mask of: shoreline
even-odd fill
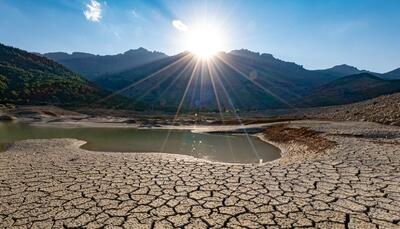
[[[196,228],[220,227],[237,225],[256,228],[268,227],[367,228],[395,228],[400,226],[400,209],[398,205],[400,185],[400,128],[366,123],[308,122],[290,122],[290,128],[308,128],[320,132],[328,139],[337,142],[336,146],[324,152],[307,153],[304,149],[296,149],[296,141],[285,144],[287,150],[280,159],[258,165],[215,163],[181,155],[165,154],[96,152],[80,149],[81,141],[71,139],[29,140],[16,142],[11,148],[0,154],[0,174],[2,210],[0,225],[4,227],[24,226],[31,227],[97,227],[106,225],[133,228],[157,226],[161,228],[175,228],[187,225]],[[385,133],[392,138],[382,138],[380,133]]]
[[[143,127],[136,125],[129,124],[117,125],[121,123],[108,122],[104,123],[94,122],[74,123],[70,122],[36,122],[20,120],[16,122],[39,127],[62,128],[131,128],[141,130],[173,130],[177,131],[184,130],[199,134],[218,134],[212,132],[218,131],[227,132],[225,133],[217,133],[221,135],[245,135],[238,133],[234,133],[234,131],[244,129],[260,128],[266,125],[266,124],[234,125],[215,125],[211,126],[201,125],[170,126],[172,125],[151,128]],[[270,161],[263,161],[263,163],[251,163],[229,162],[215,161],[207,159],[199,158],[189,155],[175,153],[159,152],[141,152],[137,151],[125,152],[117,152],[124,154],[139,154],[160,155],[164,155],[168,158],[172,157],[181,158],[192,161],[198,161],[216,164],[239,165],[260,165],[278,160],[282,157],[281,149],[265,139],[260,138],[257,134],[248,134],[278,149],[280,157]],[[72,139],[83,143],[79,145],[79,149],[95,153],[107,153],[107,151],[88,150],[81,147],[88,143],[88,142],[84,140],[71,138]],[[9,145],[4,152],[13,145],[23,141],[46,140],[52,140],[50,139],[28,139],[24,140],[20,140],[9,144]],[[63,139],[71,139],[69,138],[60,138]],[[268,123],[272,125],[276,123]],[[230,133],[231,130],[233,133]]]
[[[36,122],[20,120],[18,122],[34,126],[68,128],[131,128],[143,130],[188,130],[193,133],[206,134],[214,134],[214,132],[218,134],[243,135],[243,133],[236,133],[237,130],[259,128],[261,129],[269,126],[281,124],[293,125],[306,123],[310,123],[314,125],[327,124],[333,123],[337,125],[371,125],[375,127],[397,128],[392,126],[388,126],[376,123],[360,122],[349,121],[345,122],[326,121],[314,120],[305,120],[264,123],[245,125],[183,125],[179,126],[169,125],[157,127],[141,127],[135,124],[129,124],[117,122],[67,122],[63,121],[57,122]],[[264,161],[261,163],[245,163],[223,162],[199,158],[189,155],[160,152],[138,152],[134,151],[130,152],[117,152],[124,154],[139,154],[164,155],[167,157],[186,158],[187,160],[200,161],[208,163],[212,163],[232,165],[254,165],[259,166],[271,163],[288,163],[289,159],[286,157],[298,157],[298,159],[303,160],[305,155],[310,154],[315,154],[315,152],[310,152],[307,147],[294,141],[287,143],[280,143],[268,140],[261,131],[249,135],[254,137],[279,149],[280,153],[280,157],[270,161]],[[95,151],[87,150],[81,147],[87,143],[86,141],[77,139],[73,140],[85,142],[78,149],[96,153],[107,153],[107,151]],[[4,152],[14,144],[19,143],[18,142],[10,143]],[[35,139],[22,140],[22,141],[35,140]],[[52,139],[43,139],[47,141]]]

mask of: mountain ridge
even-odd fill
[[[243,109],[287,106],[291,97],[301,97],[305,91],[313,87],[329,81],[328,75],[321,77],[321,74],[306,70],[300,65],[290,62],[286,62],[275,58],[271,55],[252,52],[248,50],[236,50],[229,53],[221,52],[209,62],[213,65],[213,74],[218,75],[215,84],[219,84],[223,82],[224,86],[220,86],[223,92],[230,95],[222,95],[220,91],[219,97],[233,97],[222,99],[219,105],[227,109],[231,106],[230,98],[236,106]],[[202,88],[192,88],[195,94],[202,90],[202,94],[193,95],[189,100],[193,101],[200,107],[208,107],[212,109],[217,109],[217,101],[212,101],[215,96],[214,87],[206,80],[211,80],[210,73],[206,71],[194,71],[198,58],[191,53],[186,52],[166,58],[119,73],[101,76],[93,82],[107,89],[122,92],[125,96],[136,97],[143,97],[150,104],[157,106],[162,103],[169,105],[178,106],[176,98],[181,98],[192,74],[194,74],[195,83],[202,81]],[[169,68],[169,66],[185,56],[189,58]],[[163,88],[171,88],[172,93],[165,92],[161,98],[161,92]],[[141,83],[139,88],[128,88],[137,83]],[[165,81],[165,85],[155,88],[153,86]],[[149,76],[153,76],[152,80],[142,80]],[[168,102],[160,102],[164,99]],[[194,105],[185,104],[189,107]]]
[[[325,85],[329,88],[329,83],[339,79],[351,71],[375,77],[375,81],[371,81],[368,77],[360,78],[358,83],[349,83],[356,88],[357,84],[365,85],[372,82],[376,88],[378,82],[377,77],[381,75],[363,70],[347,65],[339,65],[330,69],[340,74],[330,74],[325,72],[309,70],[295,63],[283,61],[269,54],[254,52],[244,49],[227,52],[219,52],[210,62],[218,69],[217,74],[221,81],[233,89],[222,89],[229,93],[225,97],[233,96],[233,98],[225,98],[226,101],[212,101],[212,97],[216,95],[214,86],[203,82],[202,88],[190,88],[194,91],[203,90],[203,95],[190,95],[188,100],[195,101],[198,107],[207,107],[214,110],[219,106],[225,109],[229,109],[231,101],[237,108],[246,109],[258,109],[281,108],[307,104],[299,102],[303,99],[310,100],[310,107],[321,102],[309,99],[310,93]],[[128,97],[143,99],[154,107],[158,107],[162,104],[171,105],[171,109],[178,106],[178,99],[184,95],[184,87],[188,85],[190,76],[194,71],[195,56],[187,51],[174,56],[169,57],[118,73],[100,76],[94,82],[104,88],[119,92]],[[371,98],[367,95],[357,95],[354,100],[344,101],[340,91],[335,94],[328,90],[332,97],[339,100],[321,104],[323,105],[340,104],[357,101],[363,98]],[[190,56],[191,60],[182,62],[173,67],[168,67],[185,55]],[[199,81],[212,78],[203,71],[204,77],[200,77],[199,72],[194,73],[194,78]],[[389,86],[385,87],[373,92],[372,95],[380,95],[385,93]],[[173,93],[161,92],[165,88],[175,91]],[[196,106],[187,102],[186,107]],[[237,99],[232,94],[239,94]],[[397,91],[395,87],[389,91]],[[185,81],[186,85],[179,85]],[[183,75],[176,79],[178,74]],[[185,69],[189,64],[189,70]],[[220,92],[220,97],[224,97]],[[149,80],[147,77],[154,78]],[[163,84],[164,81],[169,83]]]
[[[339,64],[341,65],[336,65],[330,68],[318,70],[315,70],[315,71],[331,75],[336,76],[342,77],[348,75],[358,74],[364,72],[363,70],[360,70],[357,68],[356,67],[345,64]]]
[[[134,68],[157,60],[157,58],[152,59],[125,67],[110,71],[111,72],[104,71],[96,72],[93,76],[93,73],[87,72],[75,66],[78,63],[72,63],[65,60],[91,58],[110,58],[128,56],[131,54],[135,55],[139,53],[148,54],[150,53],[156,56],[158,55],[165,58],[176,56],[186,52],[179,53],[175,55],[167,55],[162,52],[156,50],[152,51],[142,47],[135,49],[130,49],[122,53],[102,55],[83,52],[74,52],[70,53],[62,52],[52,52],[40,54],[50,59],[54,60],[92,80],[98,76],[120,72]],[[251,58],[261,58],[266,61],[278,63],[280,61],[288,66],[292,65],[294,66],[298,66],[303,69],[309,71],[321,73],[325,75],[330,75],[333,77],[343,77],[343,76],[361,73],[370,73],[377,76],[388,79],[400,79],[400,73],[397,73],[397,69],[384,73],[378,73],[366,70],[361,70],[356,67],[346,64],[339,64],[327,69],[319,69],[315,70],[307,69],[295,62],[288,62],[275,57],[272,53],[267,53],[257,52],[242,48],[243,49],[235,49],[228,52],[218,52],[220,53],[240,55]]]
[[[81,52],[72,52],[71,54],[63,52],[54,52],[42,54],[45,57],[53,60],[82,75],[87,79],[92,80],[101,75],[120,72],[132,68],[167,57],[164,53],[156,51],[149,51],[142,47],[135,49],[130,49],[122,53],[114,55],[98,55]]]
[[[239,109],[248,110],[284,108],[299,106],[320,106],[341,104],[358,101],[380,95],[398,91],[397,81],[390,81],[391,85],[386,81],[385,74],[372,73],[344,64],[321,70],[309,70],[300,65],[275,58],[272,54],[255,52],[245,49],[233,50],[229,52],[220,52],[212,59],[206,61],[201,59],[189,52],[183,52],[173,56],[168,56],[155,50],[151,52],[142,47],[137,49],[131,49],[119,54],[102,56],[79,52],[74,52],[70,54],[61,52],[47,53],[47,56],[65,61],[77,61],[84,60],[80,66],[85,69],[101,66],[108,70],[109,66],[98,60],[106,60],[111,65],[121,57],[128,61],[128,68],[124,70],[120,68],[109,73],[104,73],[90,79],[94,83],[104,89],[114,91],[112,98],[121,95],[132,98],[137,106],[143,105],[148,108],[174,110],[178,108],[187,109],[226,110]],[[151,56],[150,58],[140,63],[136,61],[142,54]],[[350,76],[342,76],[353,72],[359,72],[360,77]],[[396,79],[397,69],[389,73]]]

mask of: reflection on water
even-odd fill
[[[262,141],[254,137],[209,134],[204,134],[192,133],[186,130],[172,130],[169,135],[167,130],[156,130],[148,129],[144,130],[129,128],[65,128],[41,127],[18,123],[0,123],[0,150],[5,147],[5,143],[11,143],[18,140],[31,139],[70,138],[80,139],[89,142],[81,148],[96,151],[133,152],[162,152],[189,155],[199,158],[223,162],[252,163],[258,162],[261,159],[268,161],[276,159],[280,157],[280,153],[277,148]]]

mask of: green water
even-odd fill
[[[71,138],[80,139],[88,142],[81,148],[93,151],[130,152],[160,152],[190,155],[195,157],[209,160],[222,162],[253,163],[257,162],[262,158],[264,162],[280,158],[280,152],[277,148],[254,137],[241,135],[225,135],[192,133],[186,130],[164,130],[121,128],[62,128],[35,126],[19,123],[0,123],[0,150],[5,149],[8,144],[19,140],[34,139]]]

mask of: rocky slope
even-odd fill
[[[390,95],[382,96],[369,100],[357,103],[350,104],[346,105],[312,109],[308,110],[303,113],[305,117],[312,118],[319,118],[333,120],[344,120],[363,121],[367,121],[400,126],[400,93]]]

